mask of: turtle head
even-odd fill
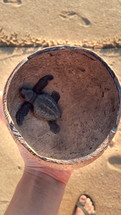
[[[26,88],[22,87],[18,90],[20,91],[20,95],[27,101],[31,103],[32,103],[33,100],[35,96],[35,94],[33,90]]]

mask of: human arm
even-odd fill
[[[23,214],[30,215],[35,215],[33,214],[40,215],[38,214],[47,215],[45,214],[53,215],[57,215],[60,204],[64,191],[67,182],[72,172],[68,171],[64,171],[55,169],[42,165],[39,161],[32,157],[28,151],[23,149],[21,145],[18,145],[21,154],[23,158],[25,163],[25,167],[23,175],[19,183],[16,188],[14,195],[10,203],[6,212],[5,211],[5,215],[20,215],[25,215]],[[0,119],[5,122],[4,118],[2,106],[2,93],[0,93]]]

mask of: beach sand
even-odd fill
[[[121,182],[121,144],[120,146],[121,138],[121,125],[119,125],[118,131],[107,149],[102,156],[92,163],[85,167],[79,169],[74,172],[70,179],[66,188],[64,196],[59,211],[59,215],[71,215],[79,195],[84,192],[90,194],[93,198],[95,200],[97,213],[99,215],[105,214],[106,215],[120,215],[121,209],[121,188],[120,190]],[[6,127],[1,121],[0,123],[0,174],[0,185],[0,215],[3,215],[5,210],[11,199],[15,190],[15,188],[23,173],[24,164],[16,145]],[[8,77],[17,64],[27,56],[34,52],[38,50],[38,48],[1,48],[0,51],[1,60],[0,61],[0,89],[2,91]],[[120,71],[121,65],[121,49],[108,49],[104,50],[95,50],[95,52],[103,58],[115,72],[121,83],[121,75]]]
[[[78,1],[78,0],[73,1],[57,0],[46,1],[42,0],[41,1],[37,0],[33,1],[29,0],[0,0],[0,39],[2,43],[10,45],[18,45],[25,46],[38,45],[45,46],[61,44],[70,44],[83,45],[87,47],[99,47],[97,48],[119,46],[121,45],[121,0],[106,0],[108,1],[101,0],[97,1],[97,0],[90,1],[90,0],[85,1],[83,0]]]
[[[0,0],[0,90],[3,90],[5,84],[7,79],[17,64],[27,56],[38,50],[42,47],[46,47],[54,45],[63,45],[69,44],[95,48],[94,52],[100,56],[106,61],[116,74],[121,84],[121,4],[121,0],[106,0],[92,1],[88,0],[74,1],[56,0],[56,4],[54,0],[48,1],[38,0],[34,1],[28,0]],[[106,215],[121,215],[121,143],[121,123],[118,129],[118,131],[107,149],[102,156],[92,163],[85,167],[75,171],[68,182],[58,215],[71,215],[73,211],[76,201],[81,193],[86,193],[92,196],[96,204],[97,215],[105,214]],[[23,173],[24,164],[17,147],[8,130],[4,124],[0,121],[0,215],[3,215],[13,195],[15,188]],[[31,46],[28,48],[24,47],[20,49],[20,46]],[[106,47],[111,49],[102,49]],[[41,46],[35,48],[34,46]]]

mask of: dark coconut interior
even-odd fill
[[[69,160],[70,159],[79,158],[87,155],[95,151],[105,139],[116,122],[117,113],[119,106],[119,99],[118,92],[113,79],[105,67],[100,60],[90,54],[78,49],[74,50],[64,49],[60,49],[47,52],[37,55],[24,64],[15,74],[11,81],[7,98],[8,110],[14,122],[16,127],[27,143],[40,155],[52,158]],[[34,116],[31,112],[25,117],[24,122],[22,126],[17,126],[15,116],[20,106],[24,101],[19,94],[19,89],[22,85],[33,87],[40,78],[47,74],[51,74],[54,76],[54,80],[50,81],[48,86],[43,90],[50,93],[53,91],[58,91],[60,95],[59,105],[62,112],[62,117],[57,120],[57,122],[60,127],[60,132],[57,134],[52,133],[50,130],[47,122],[36,118]]]

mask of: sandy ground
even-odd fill
[[[76,170],[71,177],[67,186],[65,192],[59,211],[59,215],[72,215],[75,203],[80,194],[85,192],[91,195],[95,201],[96,205],[97,215],[103,215],[101,214],[110,215],[120,215],[121,213],[121,174],[121,144],[120,146],[121,138],[121,125],[120,125],[117,133],[108,148],[103,155],[91,164],[83,168]],[[14,192],[16,186],[22,175],[24,166],[23,162],[16,145],[13,140],[4,124],[0,122],[0,215],[3,215],[5,210],[11,199]],[[0,48],[0,90],[2,90],[8,77],[13,69],[20,61],[33,52],[39,48],[5,48]],[[109,49],[103,50],[95,50],[95,52],[103,58],[111,67],[115,72],[121,83],[121,49]]]
[[[99,50],[95,50],[111,67],[117,75],[121,84],[121,48],[109,49],[101,49],[105,47],[121,47],[121,0],[98,0],[76,1],[56,0],[37,0],[33,1],[29,0],[0,0],[0,89],[2,91],[8,77],[17,64],[24,58],[35,51],[36,51],[40,48],[26,48],[6,47],[6,45],[19,46],[40,46],[44,47],[53,45],[64,44],[78,45],[86,47],[102,48]],[[76,170],[71,177],[67,186],[65,192],[59,211],[59,215],[72,215],[75,203],[77,200],[80,194],[85,192],[91,195],[95,201],[97,214],[98,215],[106,214],[104,215],[121,215],[121,144],[121,125],[120,125],[117,133],[108,148],[103,155],[91,164],[83,168]],[[16,145],[13,140],[4,124],[0,122],[0,215],[3,215],[13,195],[15,188],[23,173],[24,164]]]
[[[8,44],[25,46],[36,45],[40,45],[44,46],[60,44],[70,43],[93,47],[94,46],[98,47],[113,46],[121,46],[121,0],[106,0],[108,1],[100,0],[86,0],[88,1],[80,0],[69,1],[63,0],[45,0],[33,0],[0,0],[0,39],[2,43]]]

